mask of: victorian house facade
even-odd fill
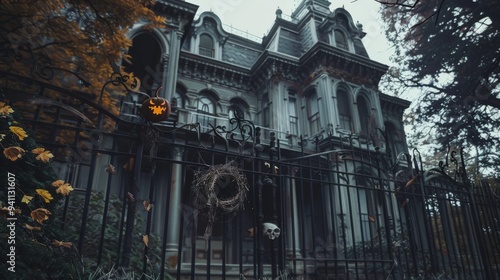
[[[388,205],[396,205],[394,196],[382,191],[392,186],[376,179],[380,172],[369,158],[378,153],[390,157],[407,150],[402,115],[410,102],[380,92],[377,87],[381,77],[388,70],[387,66],[370,59],[361,39],[366,35],[360,23],[355,23],[348,11],[343,8],[330,9],[330,2],[322,0],[310,1],[304,0],[289,19],[285,19],[280,9],[276,10],[276,18],[268,34],[258,42],[226,31],[219,17],[212,12],[203,12],[195,19],[190,18],[195,7],[184,1],[160,1],[171,30],[142,31],[139,25],[130,35],[134,42],[129,52],[134,59],[124,63],[126,69],[133,72],[141,80],[141,91],[152,95],[161,84],[160,96],[172,101],[173,113],[168,121],[158,124],[159,128],[174,125],[182,130],[198,125],[197,134],[207,135],[202,145],[218,149],[216,127],[232,128],[231,119],[248,120],[260,129],[260,143],[265,151],[279,144],[279,159],[280,177],[274,181],[278,191],[278,203],[270,190],[251,191],[244,210],[231,221],[214,224],[208,249],[204,235],[206,222],[200,215],[190,220],[190,185],[195,174],[194,167],[184,164],[173,164],[171,177],[154,174],[143,168],[141,180],[146,185],[153,181],[160,185],[171,179],[171,188],[159,188],[155,192],[156,201],[170,201],[166,205],[155,207],[152,214],[152,232],[161,235],[166,233],[166,259],[174,258],[179,261],[171,269],[183,275],[229,275],[233,277],[266,275],[278,255],[284,256],[278,270],[308,275],[321,272],[326,276],[331,274],[344,275],[354,263],[320,262],[319,260],[352,258],[350,248],[373,241],[380,235],[384,225],[392,225],[389,234],[401,220],[398,212]],[[170,156],[177,161],[214,165],[227,163],[228,156],[212,156],[205,151],[194,151],[178,146]],[[255,237],[263,235],[247,236],[246,228],[262,229],[261,222],[271,222],[281,229],[282,235],[271,246],[264,240],[257,242]],[[131,97],[122,103],[123,116],[135,120],[140,99]],[[193,135],[180,133],[174,143],[188,143]],[[246,172],[251,188],[258,186],[259,178]],[[262,199],[259,212],[254,208],[258,196]],[[257,262],[263,264],[262,271],[252,269]],[[147,192],[139,191],[138,197],[147,199]],[[229,145],[229,150],[238,153],[239,147]],[[165,228],[165,212],[170,217]],[[353,152],[370,155],[365,158]],[[270,158],[260,164],[269,164]],[[244,169],[248,163],[239,165]]]

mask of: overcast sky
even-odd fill
[[[198,7],[198,15],[205,11],[212,11],[220,17],[223,24],[224,24],[256,36],[262,38],[272,26],[275,19],[275,12],[278,7],[282,10],[284,15],[290,15],[302,0],[188,0],[186,1],[200,6]],[[379,12],[380,5],[374,0],[331,0],[330,11],[343,6],[351,14],[355,23],[358,21],[363,25],[363,29],[367,34],[363,39],[364,44],[371,59],[385,64],[390,65],[389,57],[392,51],[385,38],[383,24],[380,19]],[[232,32],[225,26],[225,30],[231,33],[236,33],[236,31]]]

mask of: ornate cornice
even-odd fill
[[[226,87],[235,88],[243,90],[250,90],[251,87],[250,82],[250,70],[234,65],[229,64],[226,62],[220,61],[194,54],[185,51],[181,51],[181,55],[179,60],[178,71],[179,76],[217,84]]]

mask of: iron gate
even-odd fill
[[[26,121],[34,132],[39,143],[52,150],[57,157],[53,165],[59,175],[77,189],[65,200],[62,227],[75,244],[87,267],[106,267],[119,266],[163,279],[271,279],[401,279],[444,275],[461,279],[495,279],[500,269],[500,219],[498,190],[494,190],[486,182],[476,185],[470,182],[459,154],[451,153],[441,168],[425,170],[415,150],[413,155],[391,156],[389,150],[380,150],[363,137],[352,135],[300,140],[301,145],[293,149],[281,145],[275,134],[246,120],[233,119],[205,131],[195,124],[179,124],[174,113],[168,121],[154,127],[137,116],[138,105],[126,98],[120,99],[120,118],[108,112],[102,106],[87,99],[84,94],[55,87],[48,84],[3,73],[3,77],[29,83],[32,91],[19,92],[2,85],[2,92],[13,107],[24,108]],[[210,217],[210,209],[193,205],[194,181],[203,172],[216,172],[210,168],[231,163],[246,180],[248,189],[240,211],[233,217],[228,213],[219,213],[213,222]],[[216,196],[236,196],[234,182],[227,178],[213,190]],[[306,141],[314,141],[313,149],[307,149]],[[269,234],[279,234],[278,238],[270,239]]]

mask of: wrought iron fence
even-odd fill
[[[495,279],[500,272],[500,199],[497,191],[484,182],[478,185],[469,182],[459,155],[452,152],[441,168],[424,170],[417,152],[399,156],[395,163],[389,154],[354,136],[316,138],[314,151],[304,149],[304,139],[298,139],[294,145],[281,145],[273,131],[268,139],[262,139],[262,130],[251,122],[237,119],[227,120],[228,125],[201,129],[197,124],[177,124],[175,113],[168,121],[152,126],[136,115],[136,102],[124,101],[121,106],[129,109],[120,116],[115,116],[80,94],[51,86],[41,82],[29,80],[30,87],[37,88],[30,93],[16,91],[4,84],[1,93],[14,106],[25,106],[25,118],[40,143],[51,149],[56,156],[53,166],[64,180],[77,188],[65,201],[62,227],[73,240],[85,264],[90,267],[121,266],[165,279],[169,276],[179,279],[311,279],[404,279],[442,275],[463,279]],[[199,176],[209,174],[214,181],[199,185]],[[2,77],[27,82],[20,77],[2,72]]]

